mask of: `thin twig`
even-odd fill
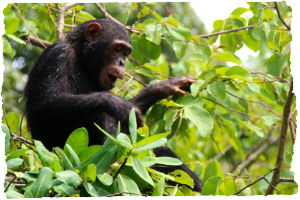
[[[49,15],[52,21],[56,28],[57,28],[57,25],[55,20],[54,19],[52,14],[48,3],[46,4],[47,6]]]
[[[115,93],[116,95],[120,92],[125,89],[125,88],[133,79],[133,77],[130,77],[130,79],[124,83],[120,89]]]
[[[62,11],[57,9],[50,6],[49,5],[50,9],[51,9],[55,11],[60,13],[64,13],[64,15],[72,16],[73,18],[73,14],[72,14],[65,12]],[[75,16],[78,18],[88,21],[88,19],[80,16]]]
[[[278,4],[277,2],[273,2],[275,3],[275,7],[278,14],[279,19],[280,19],[286,28],[287,28],[290,32],[291,28],[285,21],[281,15],[281,13],[279,9]]]
[[[280,180],[280,176],[281,168],[283,163],[285,150],[286,140],[287,133],[288,129],[289,120],[288,120],[290,115],[291,109],[292,104],[294,96],[293,91],[293,80],[291,80],[291,82],[289,90],[283,112],[283,116],[280,134],[280,138],[277,156],[276,165],[278,167],[275,171],[273,175],[271,183],[272,183],[272,185],[276,187]],[[274,190],[273,187],[269,186],[267,190],[266,195],[274,194],[273,193]]]
[[[132,28],[133,27],[127,26],[125,25],[120,22],[113,17],[107,12],[105,8],[102,7],[99,3],[95,3],[96,7],[104,14],[106,18],[111,20],[125,27],[125,29],[133,33],[140,34],[140,31],[137,30]]]
[[[26,20],[19,9],[14,3],[13,6],[17,11],[21,17],[24,22],[25,25],[28,29],[35,37],[42,47],[47,48],[47,46],[42,42],[44,41],[40,39],[34,31],[32,31],[31,27],[28,25]]]
[[[296,138],[295,128],[295,125],[293,120],[290,120],[289,123],[291,135],[292,141],[294,145]]]
[[[124,167],[130,155],[131,151],[130,151],[125,159],[117,171],[113,177],[113,180],[115,180],[117,176]]]
[[[139,80],[133,76],[128,73],[125,73],[125,75],[131,78],[133,78],[133,80],[134,80],[141,84],[145,87],[147,86],[147,84]]]
[[[198,36],[201,38],[207,38],[218,35],[223,34],[225,34],[235,32],[242,30],[248,29],[252,29],[255,28],[255,25],[251,25],[249,26],[241,27],[236,29],[226,30],[222,31],[209,34],[203,35]]]
[[[249,116],[249,114],[244,112],[239,111],[229,108],[218,102],[208,98],[204,96],[200,96],[203,98],[216,104],[230,111],[238,113],[245,116]]]
[[[231,93],[228,91],[225,92],[232,96],[242,100],[244,101],[260,104],[262,106],[268,111],[276,115],[277,118],[281,119],[281,117],[277,115],[275,111],[270,108],[262,102],[253,100],[249,100],[242,97],[240,97]]]
[[[15,176],[9,183],[5,189],[4,192],[8,192],[6,191],[8,190],[10,186],[14,181],[17,177]]]
[[[279,167],[276,167],[272,169],[263,176],[253,182],[249,184],[243,188],[239,190],[239,191],[232,195],[238,195],[239,194],[246,189],[251,186],[262,180],[265,180],[265,177],[272,172],[278,168]]]

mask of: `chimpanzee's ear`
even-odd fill
[[[85,36],[88,41],[91,41],[92,40],[100,34],[101,29],[101,25],[99,23],[95,22],[96,23],[92,23],[87,26],[85,32]]]

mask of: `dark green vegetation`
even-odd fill
[[[216,195],[295,194],[298,188],[290,168],[295,137],[295,99],[292,93],[292,78],[290,72],[290,45],[292,37],[290,32],[291,8],[284,3],[249,3],[249,8],[237,8],[225,19],[215,21],[213,25],[215,34],[203,35],[202,29],[190,13],[188,4],[155,4],[149,3],[105,4],[107,12],[114,18],[127,25],[133,49],[131,56],[126,62],[126,66],[128,75],[124,81],[119,81],[112,92],[126,99],[132,98],[147,84],[177,76],[193,76],[197,81],[191,86],[191,92],[182,97],[176,96],[163,100],[148,111],[145,117],[146,125],[137,131],[133,115],[130,120],[130,136],[120,133],[102,145],[88,146],[87,132],[83,129],[75,130],[69,137],[63,150],[55,147],[51,153],[38,141],[32,141],[23,114],[24,101],[22,95],[24,78],[43,49],[63,36],[63,32],[84,21],[106,16],[102,5],[88,4],[73,5],[64,10],[64,5],[46,4],[9,4],[4,11],[6,32],[3,37],[5,66],[5,75],[2,95],[4,99],[3,131],[6,135],[6,143],[5,150],[8,169],[5,184],[7,198],[54,196],[103,196],[126,195],[193,195],[199,194],[182,185],[192,186],[193,182],[184,172],[178,171],[171,174],[162,174],[148,167],[156,163],[171,165],[180,165],[183,161],[198,174],[199,178],[205,182],[201,195]],[[173,149],[181,159],[153,157],[152,149],[165,144]],[[248,62],[241,60],[235,53],[243,47],[257,53]],[[168,185],[169,180],[177,181],[177,186]],[[59,15],[58,10],[65,11],[64,15]],[[99,130],[99,134],[105,134]]]

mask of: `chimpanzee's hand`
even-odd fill
[[[117,102],[116,103],[116,109],[113,113],[114,117],[115,117],[119,120],[120,120],[123,125],[128,126],[129,116],[132,108],[136,109],[135,110],[136,116],[137,126],[140,127],[144,126],[144,122],[142,114],[139,108],[137,107],[131,102],[116,96],[113,97],[118,98]]]
[[[174,77],[176,78],[169,79],[169,80],[158,83],[158,87],[161,92],[166,95],[175,95],[173,94],[185,95],[185,91],[190,91],[190,86],[195,80],[194,78],[190,77]]]

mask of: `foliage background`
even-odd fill
[[[194,36],[204,34],[203,27],[188,10],[182,12],[185,17],[181,19],[175,18],[178,23],[189,29],[175,30],[171,33],[171,37],[190,42],[189,49],[185,51],[185,42],[168,41],[172,46],[163,51],[167,57],[152,54],[155,50],[155,43],[161,43],[154,38],[145,37],[150,43],[150,54],[142,55],[137,55],[133,53],[132,57],[140,62],[141,68],[134,62],[128,61],[127,66],[130,73],[140,78],[143,82],[148,83],[154,80],[164,80],[167,76],[192,75],[199,80],[194,86],[193,94],[181,99],[170,99],[154,106],[152,110],[147,115],[146,120],[151,134],[160,133],[171,128],[172,124],[168,124],[169,118],[173,119],[175,126],[179,126],[175,119],[181,119],[180,125],[176,131],[175,137],[167,142],[185,162],[198,173],[201,179],[205,181],[211,178],[211,182],[219,185],[214,194],[229,194],[222,187],[234,189],[239,182],[245,185],[249,183],[249,174],[253,180],[261,177],[274,167],[278,146],[270,145],[260,156],[255,158],[253,163],[247,172],[227,174],[236,164],[236,160],[246,161],[247,152],[256,153],[250,149],[262,139],[260,135],[271,130],[270,126],[274,125],[273,133],[265,141],[274,140],[280,131],[281,121],[273,118],[274,114],[281,117],[289,85],[285,84],[285,80],[290,80],[289,64],[287,60],[289,53],[289,47],[285,42],[290,36],[283,31],[284,27],[278,19],[275,10],[268,8],[269,4],[265,4],[261,16],[259,9],[255,10],[255,5],[252,5],[252,12],[257,12],[257,18],[261,17],[263,25],[257,21],[245,20],[236,15],[230,16],[225,27],[223,27],[222,21],[215,22],[215,32],[225,29],[232,29],[254,24],[259,26],[252,30],[221,35],[220,44],[215,36],[210,40],[202,39]],[[22,96],[23,78],[28,72],[37,56],[43,50],[26,44],[26,49],[20,40],[6,36],[4,40],[8,40],[14,50],[13,60],[8,57],[12,55],[8,47],[4,49],[6,70],[3,88],[4,105],[7,113],[12,111],[21,117],[24,101],[17,102]],[[256,68],[250,68],[255,71],[261,71],[269,75],[263,78],[253,75],[239,67],[231,68],[230,73],[228,66],[244,64],[234,54],[243,44],[254,51],[260,51],[259,56],[255,58]],[[47,11],[44,7],[38,11],[39,20],[45,20],[34,23],[41,25],[37,33],[40,38],[52,42],[56,41],[56,35],[49,32],[47,28],[55,29],[49,16],[45,17]],[[214,116],[213,124],[214,130],[201,130],[202,126],[197,128],[197,122],[204,119],[197,118],[199,112],[206,116]],[[261,181],[244,195],[255,194],[263,194],[268,186],[267,182]],[[286,166],[290,166],[293,146],[290,132],[288,132],[287,150],[284,159]],[[137,82],[130,82],[136,89],[128,87],[120,93],[123,97],[128,98],[133,95],[143,86]],[[112,5],[107,7],[110,14],[123,23],[122,18],[124,8]],[[100,12],[92,5],[85,5],[86,12],[81,12],[86,18],[89,13],[95,17],[101,17]],[[278,186],[287,189],[283,194],[291,194],[296,192],[297,187],[292,183],[286,183]],[[22,32],[22,21],[17,15],[20,25],[17,32],[13,30],[6,30],[7,35],[9,31],[18,38],[21,38],[24,33],[24,24]],[[233,114],[230,109],[248,113],[252,122],[258,120],[258,122],[249,124],[243,114]],[[153,34],[151,28],[142,26],[158,23],[148,20],[149,24],[143,23],[138,28],[146,28],[144,32]],[[274,88],[256,83],[243,83],[247,82],[264,81],[277,81],[270,83]],[[126,24],[131,25],[135,22],[137,13],[133,13]],[[285,19],[290,21],[289,8],[282,5],[281,8],[285,9]],[[152,6],[162,16],[169,16],[159,9],[163,6]],[[292,178],[293,176],[288,169],[283,171],[283,175]],[[124,83],[120,82],[118,86],[113,92],[118,92]],[[198,96],[198,91],[209,100],[205,101]],[[142,40],[147,43],[143,38],[131,38],[133,42]],[[264,113],[266,106],[272,110],[269,114]],[[263,102],[257,103],[249,101],[257,101],[257,97],[262,98]],[[23,131],[23,136],[31,138],[27,131]],[[193,114],[191,107],[198,110],[197,114]],[[262,31],[267,31],[271,34],[263,36]],[[243,138],[236,134],[243,130]],[[272,67],[275,63],[278,70],[274,71]],[[235,186],[231,187],[231,180],[234,180]],[[223,181],[216,181],[216,177],[220,177]],[[155,110],[163,111],[160,116]],[[282,98],[275,98],[278,93]],[[236,98],[239,94],[244,99]],[[141,130],[142,134],[149,131]],[[223,103],[220,107],[219,99]],[[205,83],[201,80],[210,80]],[[195,43],[205,44],[199,46]],[[225,92],[224,87],[230,91]],[[25,18],[31,19],[30,15]],[[278,31],[277,27],[283,28]],[[235,12],[242,12],[243,9]],[[199,102],[199,106],[194,104]],[[172,67],[168,69],[167,65]],[[269,175],[269,179],[273,176]]]

